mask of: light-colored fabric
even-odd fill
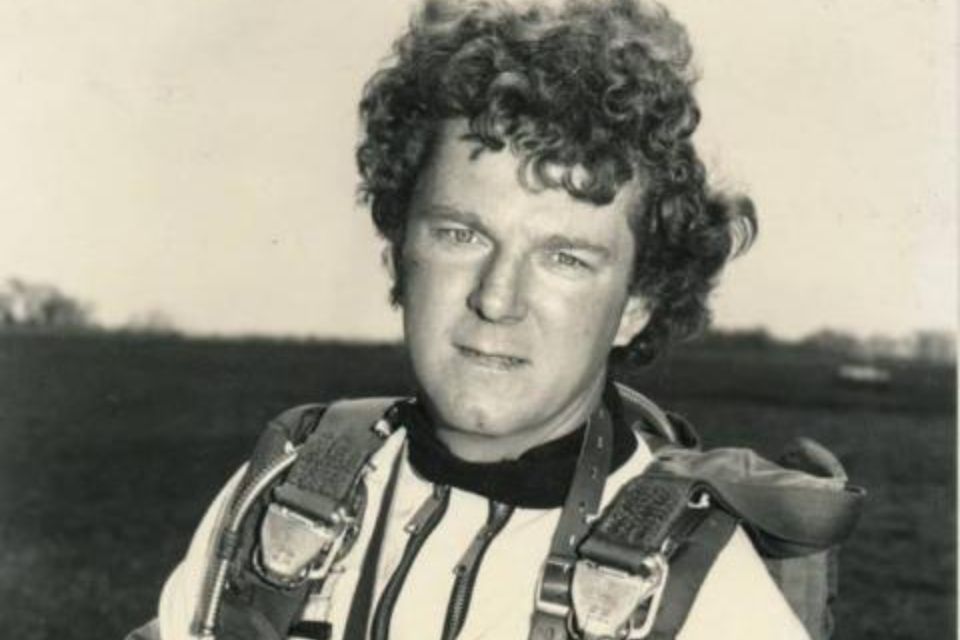
[[[159,602],[158,615],[161,640],[167,640],[177,638],[191,638],[190,629],[202,594],[206,568],[213,556],[215,533],[222,519],[229,500],[234,493],[246,470],[245,464],[231,477],[209,507],[193,536],[187,555],[175,569],[164,585]]]
[[[835,549],[797,558],[788,558],[765,561],[766,567],[778,584],[782,592],[794,595],[786,597],[795,613],[803,623],[814,640],[826,640],[832,637],[834,628],[830,604],[835,599],[837,591],[837,582]]]
[[[746,536],[739,531],[720,555],[708,576],[678,640],[800,640],[808,637],[769,576]],[[517,509],[501,533],[492,542],[480,567],[469,613],[459,639],[465,640],[527,639],[536,582],[561,510]],[[340,640],[354,588],[391,461],[399,454],[403,459],[377,574],[376,595],[383,589],[400,560],[408,538],[404,526],[431,492],[431,485],[417,476],[407,461],[403,429],[393,435],[373,459],[375,470],[367,477],[368,491],[367,523],[351,553],[333,571],[322,592],[311,597],[304,612],[304,619],[329,621],[333,628],[333,640]],[[488,500],[475,494],[454,489],[446,515],[426,541],[409,574],[396,605],[390,636],[392,640],[418,640],[439,638],[454,577],[453,569],[488,516]],[[218,519],[240,476],[235,475],[216,499],[198,528],[186,557],[167,581],[161,598],[159,618],[163,640],[190,640],[190,627],[197,608]],[[608,503],[627,480],[642,472],[653,456],[642,440],[634,456],[608,479],[603,502]]]
[[[160,636],[159,623],[157,619],[153,619],[148,623],[130,632],[125,638],[125,640],[160,640]]]

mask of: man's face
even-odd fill
[[[540,431],[551,434],[571,421],[581,422],[599,399],[608,353],[613,343],[624,343],[647,321],[642,301],[627,295],[635,246],[628,222],[628,210],[640,191],[635,184],[622,189],[613,203],[601,206],[579,201],[560,189],[530,190],[518,182],[518,159],[509,151],[485,151],[470,159],[477,144],[460,139],[467,129],[463,121],[447,122],[429,161],[420,176],[412,199],[403,254],[404,284],[402,294],[405,336],[414,371],[431,411],[446,429],[494,437]]]

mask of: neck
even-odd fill
[[[571,433],[583,425],[600,403],[602,399],[605,376],[600,375],[588,391],[560,410],[557,414],[541,424],[506,434],[488,435],[460,430],[443,422],[433,411],[429,410],[435,429],[436,436],[454,456],[469,462],[493,462],[518,458],[528,450]]]

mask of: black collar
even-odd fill
[[[400,420],[408,432],[410,462],[416,472],[429,482],[446,485],[474,493],[496,501],[527,508],[555,508],[563,505],[573,477],[584,435],[585,425],[566,435],[528,450],[517,459],[486,463],[465,461],[453,455],[436,436],[433,426],[419,402],[407,402],[398,407]],[[620,467],[633,455],[637,445],[634,434],[624,420],[621,400],[614,386],[608,383],[603,400],[611,414],[614,428],[614,444],[611,473]]]

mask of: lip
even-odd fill
[[[525,358],[504,353],[491,352],[460,344],[455,344],[454,346],[460,355],[472,363],[487,368],[499,371],[512,371],[524,367],[529,364],[529,360]]]

